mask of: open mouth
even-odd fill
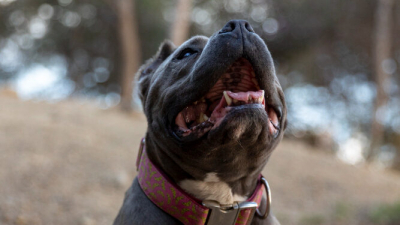
[[[255,73],[251,64],[248,60],[241,58],[232,64],[205,96],[184,108],[175,118],[175,132],[179,137],[184,138],[191,136],[199,138],[211,130],[217,128],[232,109],[246,105],[251,105],[257,108],[262,108],[266,110],[268,117],[268,121],[269,131],[271,135],[276,135],[279,131],[279,122],[277,114],[273,108],[265,105],[265,91],[260,89]]]

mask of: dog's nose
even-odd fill
[[[219,32],[219,34],[228,33],[232,33],[241,32],[246,33],[250,32],[253,33],[254,31],[250,24],[247,21],[243,20],[230,20]]]

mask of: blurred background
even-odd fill
[[[286,95],[289,125],[284,140],[273,156],[264,173],[271,183],[274,199],[274,211],[283,224],[400,224],[400,67],[400,2],[393,0],[285,0],[142,0],[0,0],[0,224],[111,224],[122,202],[123,194],[136,174],[134,166],[137,146],[147,127],[136,93],[134,74],[141,65],[154,54],[163,40],[171,39],[177,46],[194,34],[209,36],[220,29],[231,19],[246,19],[266,42],[274,59],[278,77]]]

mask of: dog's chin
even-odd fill
[[[244,105],[236,107],[233,107],[218,126],[210,130],[207,134],[207,140],[211,143],[219,145],[229,145],[231,141],[236,144],[240,143],[253,144],[260,141],[269,142],[274,139],[279,133],[279,131],[275,129],[273,131],[269,130],[269,120],[268,115],[265,110],[263,106],[259,104],[252,104],[248,105]]]

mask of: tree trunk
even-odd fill
[[[188,39],[190,24],[190,17],[192,5],[192,0],[179,0],[177,1],[176,14],[175,21],[173,25],[172,34],[172,42],[177,46],[181,45],[187,39]]]
[[[383,70],[382,63],[385,59],[390,59],[392,54],[392,30],[393,10],[394,0],[378,0],[378,4],[375,17],[375,44],[374,48],[375,58],[375,77],[377,94],[376,96],[372,120],[371,133],[371,144],[369,154],[367,159],[370,162],[375,160],[379,153],[380,146],[382,143],[384,135],[384,127],[379,121],[378,117],[382,115],[383,110],[387,103],[388,97],[385,89],[385,85],[388,81],[389,75]]]
[[[128,112],[132,110],[132,99],[134,83],[134,78],[135,74],[139,67],[141,56],[141,51],[140,47],[137,23],[136,24],[135,0],[115,0],[118,17],[119,33],[121,46],[122,56],[122,66],[121,101],[120,105],[123,110]]]

